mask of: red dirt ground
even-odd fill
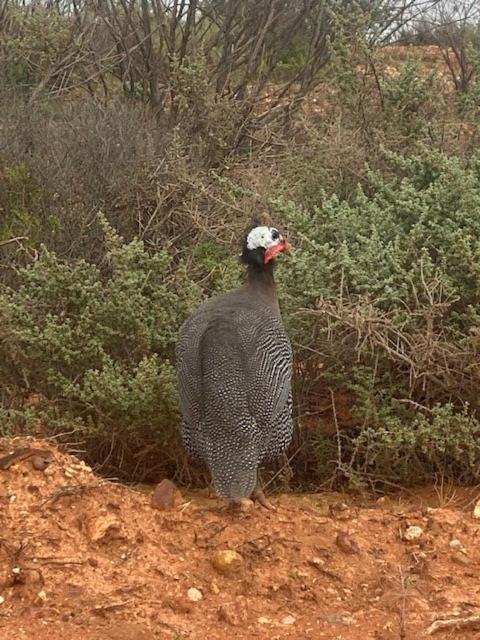
[[[165,512],[151,508],[151,489],[137,490],[98,479],[84,464],[48,443],[27,442],[52,451],[54,458],[45,471],[34,470],[31,460],[18,461],[7,470],[0,470],[0,640],[31,638],[38,640],[146,640],[161,638],[202,640],[259,638],[263,639],[306,638],[332,640],[418,640],[435,619],[460,618],[480,614],[479,545],[480,522],[471,515],[474,494],[459,490],[419,491],[412,497],[383,498],[374,502],[337,494],[273,496],[278,511],[271,513],[257,507],[247,515],[224,512],[218,500],[201,493],[190,494],[179,507]],[[221,575],[211,564],[212,554],[221,549],[234,549],[244,558],[239,573]],[[474,631],[436,632],[435,638],[475,638]],[[0,456],[26,444],[26,440],[0,441]],[[404,536],[409,526],[419,526],[423,531],[418,539],[409,542]],[[197,602],[189,600],[188,591],[195,587],[203,597]]]

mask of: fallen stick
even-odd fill
[[[65,559],[60,558],[42,557],[36,556],[28,559],[42,563],[42,565],[56,565],[60,566],[69,565],[80,565],[87,564],[89,560]]]
[[[16,450],[12,453],[7,455],[0,458],[0,470],[7,470],[16,462],[24,460],[32,457],[36,455],[50,459],[53,457],[50,451],[36,448],[24,447]]]
[[[101,613],[116,610],[128,606],[133,601],[129,600],[124,601],[120,601],[101,604],[96,605],[90,610],[94,613]]]
[[[61,488],[53,493],[49,496],[41,503],[40,508],[49,502],[54,503],[62,497],[71,496],[78,496],[83,495],[88,492],[101,487],[108,483],[101,480],[101,481],[89,483],[90,484],[67,485]]]
[[[455,630],[455,631],[468,629],[469,630],[480,630],[480,616],[478,615],[462,618],[456,618],[434,621],[426,631],[429,636],[437,632],[448,630]]]

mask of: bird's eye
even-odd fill
[[[276,240],[279,239],[280,235],[278,230],[272,228],[271,235],[272,240]]]

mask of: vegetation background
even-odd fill
[[[424,481],[478,483],[480,470],[480,175],[480,10],[475,2],[406,0],[41,0],[0,0],[0,433],[26,432],[57,437],[106,473],[131,481],[154,481],[166,475],[184,483],[205,483],[204,471],[189,466],[181,449],[173,351],[179,325],[203,298],[237,285],[242,275],[235,257],[243,230],[254,215],[267,212],[286,229],[296,249],[277,269],[283,314],[296,351],[295,403],[297,431],[287,461],[271,471],[271,481],[284,488],[305,489],[340,485],[381,491]]]

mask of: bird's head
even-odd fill
[[[260,225],[252,228],[246,233],[242,249],[241,260],[244,264],[254,266],[258,268],[272,263],[273,259],[279,254],[283,252],[290,252],[291,246],[286,238],[273,226]]]

